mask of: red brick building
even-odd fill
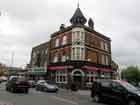
[[[43,44],[37,46],[32,49],[31,60],[30,64],[32,68],[35,67],[46,67],[47,71],[46,75],[48,79],[52,80],[61,85],[66,85],[72,82],[74,82],[79,83],[78,87],[81,87],[90,86],[93,80],[99,78],[113,78],[116,76],[117,70],[117,66],[113,67],[112,67],[111,46],[111,39],[98,32],[94,30],[94,23],[91,18],[88,21],[88,26],[85,25],[87,21],[87,20],[84,16],[79,7],[78,7],[70,20],[71,25],[67,27],[66,28],[63,24],[60,26],[60,30],[52,34],[51,33],[51,37],[50,41]]]

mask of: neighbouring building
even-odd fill
[[[0,63],[0,76],[8,76],[22,74],[24,74],[28,71],[24,69],[19,67],[12,67],[8,66],[5,64]]]
[[[71,25],[67,27],[63,24],[61,24],[59,31],[55,32],[50,36],[51,38],[48,42],[38,45],[32,49],[30,65],[30,69],[29,71],[34,78],[36,77],[40,77],[40,76],[50,80],[54,81],[60,85],[65,86],[73,82],[76,82],[78,86],[83,88],[91,86],[93,80],[100,78],[104,78],[108,79],[112,78],[116,78],[117,74],[117,70],[118,66],[114,63],[112,59],[111,46],[111,39],[108,37],[94,30],[94,23],[91,17],[88,21],[88,25],[84,25],[87,23],[87,20],[84,16],[79,7],[78,6],[74,14],[71,18],[70,21]],[[36,73],[32,73],[36,70],[34,69],[38,69]],[[40,73],[39,71],[41,68],[42,72]]]
[[[37,46],[32,49],[31,58],[30,64],[26,65],[29,67],[27,67],[29,71],[28,72],[27,74],[30,80],[30,78],[36,80],[37,80],[43,77],[44,78],[46,78],[48,65],[49,61],[49,51],[48,53],[49,49],[49,42],[44,43]]]

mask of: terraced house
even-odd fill
[[[44,76],[47,79],[54,81],[60,85],[65,86],[73,82],[76,82],[78,86],[83,88],[85,87],[89,87],[93,81],[94,79],[101,78],[115,78],[117,74],[117,70],[118,66],[112,61],[111,44],[111,39],[108,37],[94,30],[94,23],[92,19],[91,18],[87,20],[84,16],[79,7],[78,6],[74,14],[71,18],[70,21],[71,25],[66,27],[64,24],[61,24],[59,31],[53,33],[50,37],[51,37],[50,41],[47,42],[34,47],[32,50],[31,57],[30,68],[31,66],[31,71],[35,68],[45,68],[46,72],[40,76]],[[89,25],[84,25],[87,23]],[[39,75],[39,73],[35,75]]]

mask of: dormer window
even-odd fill
[[[58,37],[55,41],[55,47],[58,47],[59,45],[59,41]]]
[[[64,36],[63,37],[62,45],[65,45],[67,42],[67,38],[68,37]]]

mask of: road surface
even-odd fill
[[[106,105],[104,104],[100,104],[94,103],[91,99],[89,95],[81,94],[78,92],[69,92],[71,91],[67,92],[66,90],[60,89],[61,90],[57,93],[50,93],[37,91],[34,89],[30,89],[29,93],[28,94],[18,93],[12,93],[5,91],[5,87],[4,83],[0,85],[0,105]],[[8,104],[3,104],[3,103],[7,103]]]

